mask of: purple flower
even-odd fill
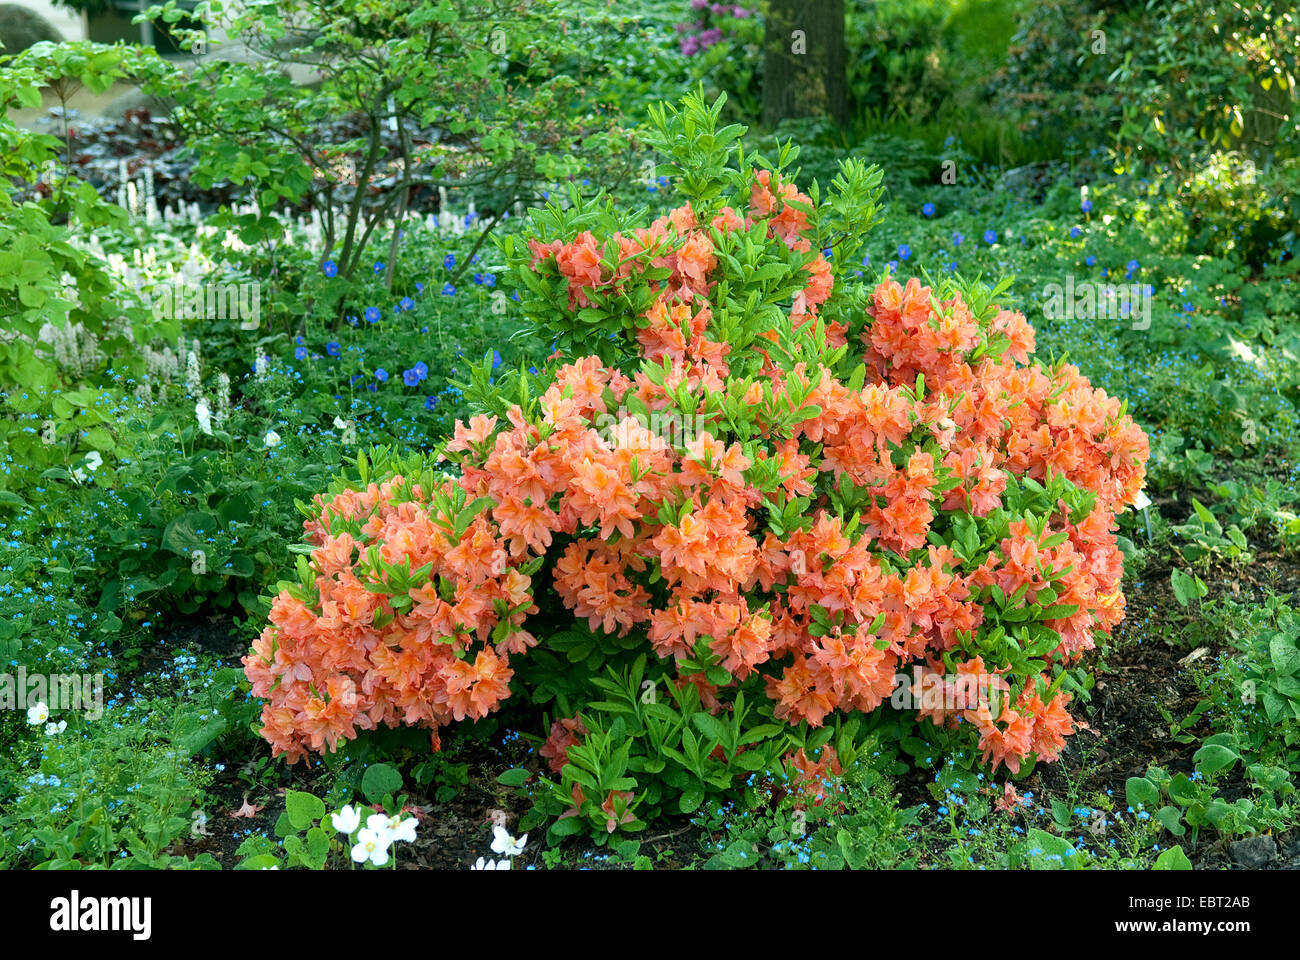
[[[935,207],[932,202],[928,202],[922,206],[922,214],[927,217],[932,217],[935,213]]]
[[[377,307],[371,306],[366,309],[364,313],[365,318],[368,323],[375,323],[379,321],[382,315],[381,311]]]
[[[749,9],[739,6],[735,6],[733,9],[733,16],[740,19],[746,19],[751,15]]]
[[[322,266],[322,270],[327,277],[334,278],[338,273],[338,268],[336,263],[332,260],[327,260]]]
[[[691,9],[696,10],[703,10],[709,6],[708,0],[691,0],[690,5]]]
[[[389,374],[383,367],[375,369],[374,377],[381,382],[385,382],[389,379]]]
[[[701,48],[699,38],[693,35],[690,35],[683,38],[679,44],[682,55],[687,56],[692,56],[699,52]],[[653,186],[647,189],[654,191]]]
[[[341,352],[340,344],[336,342],[328,342],[325,346],[328,355],[334,357],[338,357]]]
[[[706,48],[710,47],[722,41],[723,37],[722,31],[717,28],[711,28],[702,33],[700,37],[701,44]]]

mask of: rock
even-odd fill
[[[3,45],[0,55],[13,56],[39,42],[47,41],[57,43],[63,39],[60,35],[44,18],[33,12],[15,4],[0,4],[0,41]]]
[[[1230,853],[1232,860],[1239,866],[1245,869],[1260,869],[1272,863],[1277,855],[1277,847],[1273,838],[1269,836],[1257,836],[1236,841],[1231,844]]]

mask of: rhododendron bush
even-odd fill
[[[1005,287],[859,275],[860,246],[877,217],[880,171],[851,160],[828,191],[800,192],[788,170],[793,147],[772,163],[739,150],[739,128],[716,129],[717,109],[695,94],[680,109],[655,112],[656,143],[684,203],[659,219],[578,200],[534,213],[534,236],[503,241],[541,335],[558,348],[545,372],[503,378],[481,393],[487,406],[432,456],[359,458],[359,481],[341,481],[311,507],[299,583],[284,585],[245,664],[255,695],[265,700],[263,734],[290,762],[382,724],[427,727],[435,750],[444,727],[484,718],[508,702],[549,704],[555,720],[540,754],[556,778],[548,808],[609,831],[634,827],[670,798],[693,810],[705,790],[723,790],[788,758],[797,777],[845,761],[851,742],[809,758],[852,715],[867,725],[900,722],[900,693],[927,740],[972,747],[987,767],[1015,772],[1057,757],[1078,723],[1070,714],[1075,664],[1125,612],[1114,518],[1142,489],[1148,442],[1118,400],[1092,388],[1074,365],[1034,362],[1034,332],[1022,314],[993,303]]]

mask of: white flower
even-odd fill
[[[280,435],[273,430],[268,430],[264,438],[265,445],[269,448],[273,447],[279,444],[281,441]]]
[[[416,838],[416,832],[417,822],[415,817],[401,818],[400,814],[389,819],[388,827],[391,836],[395,841],[414,842]]]
[[[491,845],[491,850],[498,854],[509,857],[517,856],[521,854],[526,844],[528,835],[524,834],[522,838],[517,839],[511,836],[505,829],[498,825],[493,828],[494,838]]]
[[[340,811],[332,814],[332,824],[335,830],[342,834],[350,835],[357,831],[360,825],[360,811],[349,804],[344,806]]]
[[[510,870],[510,859],[504,859],[496,861],[479,857],[471,868],[473,870]]]
[[[101,454],[97,451],[92,451],[87,456],[82,467],[73,470],[73,476],[79,482],[84,482],[87,478],[86,469],[93,473],[103,462]]]
[[[358,863],[365,863],[367,860],[377,867],[383,867],[388,861],[388,849],[391,843],[391,838],[387,832],[377,832],[368,827],[361,830],[358,834],[358,842],[353,847],[351,853],[352,859]]]
[[[1135,510],[1143,510],[1150,506],[1152,502],[1145,494],[1144,490],[1140,490],[1136,496],[1132,505]]]
[[[49,708],[43,701],[39,701],[27,710],[27,722],[33,725],[42,724],[48,721],[49,717]]]
[[[340,417],[336,416],[333,421],[335,428],[342,430],[346,430],[348,423]]]
[[[67,726],[67,722],[64,720],[57,723],[47,723],[45,727],[45,734],[48,736],[55,736],[64,731]]]
[[[195,415],[201,432],[207,435],[212,435],[211,412],[206,400],[201,400],[195,404]]]

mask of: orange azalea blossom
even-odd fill
[[[549,737],[540,749],[538,754],[547,759],[552,772],[559,774],[569,761],[567,754],[568,748],[579,744],[589,732],[579,717],[558,719],[552,725]]]
[[[638,305],[610,346],[629,354],[616,366],[596,356],[553,356],[530,403],[459,423],[437,453],[450,472],[421,486],[397,475],[318,497],[303,530],[311,551],[308,581],[282,590],[243,664],[262,709],[262,734],[290,763],[381,725],[425,726],[436,749],[442,726],[488,716],[517,688],[527,689],[530,657],[567,611],[582,630],[625,637],[664,661],[678,694],[690,683],[710,714],[730,709],[737,695],[769,697],[776,720],[819,727],[834,712],[871,712],[891,698],[896,674],[917,670],[920,721],[970,736],[993,769],[1055,759],[1076,728],[1065,693],[1042,700],[1055,672],[1079,659],[1122,620],[1125,607],[1115,518],[1142,490],[1150,445],[1118,400],[1093,387],[1074,365],[1033,363],[1034,331],[1021,313],[994,306],[977,314],[959,296],[934,291],[916,279],[882,281],[857,310],[847,267],[813,250],[820,214],[794,184],[761,169],[737,198],[684,205],[641,229],[528,242],[529,268],[554,281],[556,309],[581,330],[578,314],[598,294]],[[1004,613],[1038,604],[1051,610],[1039,625],[1059,638],[1043,676],[1014,676],[989,637]],[[743,306],[752,290],[733,268],[748,242],[762,247],[762,265],[781,264],[789,299],[764,314]],[[558,773],[585,729],[574,717],[554,724],[542,755]],[[1068,491],[1030,516],[1009,512],[1029,479]],[[818,779],[838,762],[826,752],[816,764],[799,754],[795,766]],[[610,822],[626,822],[626,802],[608,795],[601,806]],[[689,664],[703,656],[727,674],[718,684]],[[390,567],[412,575],[398,594]],[[981,694],[974,706],[959,696],[973,682]],[[841,361],[822,348],[848,347]]]

